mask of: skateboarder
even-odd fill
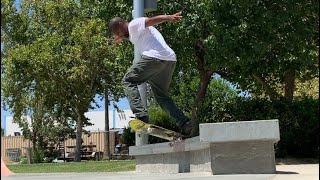
[[[136,117],[136,118],[148,123],[149,119],[147,111],[142,102],[137,86],[147,81],[150,84],[156,100],[160,106],[176,119],[177,125],[181,128],[183,135],[190,135],[191,128],[191,122],[175,104],[169,96],[168,92],[175,66],[177,61],[175,52],[168,46],[160,32],[153,26],[165,22],[177,22],[182,19],[181,12],[171,15],[160,15],[152,17],[145,17],[137,18],[129,22],[126,21],[118,17],[113,18],[109,23],[109,27],[115,38],[115,43],[119,43],[124,39],[128,39],[136,46],[141,57],[139,61],[133,63],[133,64],[128,70],[123,79],[123,82],[126,94],[129,100],[130,107]]]

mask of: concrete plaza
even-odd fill
[[[26,174],[15,174],[9,177],[1,177],[7,180],[67,180],[71,179],[78,180],[139,180],[319,180],[319,164],[300,164],[296,165],[276,165],[277,174],[244,174],[222,175],[212,175],[208,173],[190,173],[168,174],[138,174],[133,171],[129,172],[105,173],[48,173],[44,174],[40,173]]]

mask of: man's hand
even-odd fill
[[[169,17],[168,16],[169,20],[169,21],[176,22],[181,21],[182,17],[182,15],[181,17],[182,12],[177,12],[179,13],[176,13],[172,15],[168,15]]]
[[[166,21],[173,22],[177,22],[181,20],[182,18],[181,13],[183,12],[179,12],[177,13],[176,13],[172,15],[159,15],[154,17],[148,18],[146,18],[145,26],[148,27],[148,26],[152,26],[162,23]]]

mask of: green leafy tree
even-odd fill
[[[214,77],[208,85],[206,96],[203,102],[199,108],[197,114],[197,119],[198,123],[226,122],[231,120],[232,114],[228,113],[228,107],[234,104],[240,92],[237,91],[230,83],[223,79],[218,77]],[[187,112],[192,112],[192,105],[194,102],[196,97],[196,93],[198,89],[200,81],[199,77],[196,76],[185,82],[179,82],[175,87],[173,91],[174,96],[173,97],[175,101],[179,106]],[[198,133],[198,126],[194,126],[194,135]],[[191,113],[188,115],[191,116]]]
[[[158,4],[160,13],[172,13],[183,9],[183,22],[176,24],[168,23],[159,27],[177,54],[178,60],[178,68],[175,82],[187,80],[194,76],[198,76],[200,80],[192,107],[192,118],[196,119],[198,112],[204,101],[209,84],[214,73],[218,74],[223,78],[236,85],[240,89],[245,90],[255,96],[264,96],[272,100],[285,99],[291,101],[295,90],[295,80],[300,79],[306,81],[318,77],[318,65],[317,60],[318,52],[317,35],[319,2],[310,0],[290,1],[254,1],[204,0],[172,1],[160,0]]]
[[[301,98],[308,97],[312,97],[314,99],[319,99],[319,78],[314,78],[314,79],[306,81],[300,80],[296,80],[296,86],[295,97],[303,97]]]
[[[106,25],[110,18],[117,14],[121,15],[125,14],[129,16],[129,10],[123,1],[114,2],[98,1],[60,1],[56,0],[22,1],[20,11],[16,11],[12,1],[1,1],[2,16],[1,20],[2,42],[4,46],[2,53],[3,57],[2,68],[2,90],[5,103],[14,114],[14,120],[22,127],[27,127],[22,117],[27,114],[42,122],[36,125],[43,127],[44,119],[47,115],[54,114],[60,125],[65,123],[76,129],[76,161],[80,161],[81,138],[84,126],[92,125],[84,115],[90,108],[96,94],[102,95],[106,89],[115,100],[123,95],[121,81],[125,67],[131,62],[122,60],[130,56],[127,50],[132,46],[126,45],[121,48],[111,46]],[[40,99],[44,112],[40,115],[36,115],[40,108],[36,105]]]

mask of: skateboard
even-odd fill
[[[137,119],[132,119],[134,120],[129,121],[129,125],[133,131],[137,132],[138,133],[151,135],[160,138],[165,139],[172,142],[182,141],[184,137],[183,135],[174,131],[158,126],[152,124],[146,123],[142,121]]]

